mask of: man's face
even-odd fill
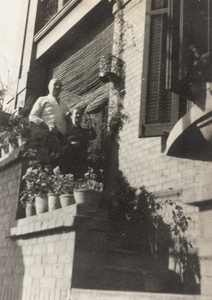
[[[83,117],[82,111],[78,109],[74,109],[73,113],[72,114],[72,121],[75,126],[79,126],[82,120],[82,115]]]
[[[62,87],[62,84],[60,80],[54,79],[50,81],[49,86],[49,91],[50,95],[54,96],[56,98],[60,95]]]

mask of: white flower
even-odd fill
[[[53,173],[56,175],[60,175],[61,174],[60,167],[58,166],[53,169]]]

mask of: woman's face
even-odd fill
[[[72,122],[75,126],[79,126],[82,120],[82,115],[83,117],[82,111],[79,109],[74,109],[72,115]]]

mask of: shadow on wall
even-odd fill
[[[1,194],[0,198],[1,202],[1,210],[0,226],[1,230],[0,241],[0,259],[1,263],[0,282],[0,299],[5,300],[13,299],[22,300],[23,298],[23,285],[28,283],[26,281],[24,284],[24,276],[25,268],[23,260],[22,247],[24,245],[24,241],[22,239],[18,240],[14,240],[9,237],[10,224],[14,223],[17,205],[18,201],[17,197],[18,193],[17,192],[19,188],[19,178],[20,164],[13,164],[0,169],[0,175],[1,181],[0,186],[1,190]]]
[[[181,208],[173,204],[173,211],[176,210],[176,219],[174,222],[174,227],[168,225],[156,212],[157,209],[162,209],[158,205],[155,196],[147,191],[143,186],[140,190],[140,198],[136,197],[136,192],[135,188],[131,187],[123,175],[121,171],[117,170],[110,181],[112,187],[108,186],[106,190],[106,197],[105,201],[109,210],[109,220],[100,217],[95,221],[86,222],[76,230],[75,253],[74,257],[72,283],[72,288],[112,290],[156,292],[171,293],[200,294],[199,280],[200,276],[198,255],[193,251],[180,234],[176,234],[176,241],[173,237],[177,230],[181,230],[179,226],[178,222],[182,222],[184,227],[187,220]],[[175,264],[180,266],[181,272],[169,269],[170,260],[174,260]],[[151,209],[149,214],[149,205]]]

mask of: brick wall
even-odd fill
[[[107,223],[105,211],[99,210],[92,210],[79,206],[73,205],[50,212],[25,218],[16,219],[18,204],[22,165],[19,148],[4,158],[0,160],[0,213],[1,217],[0,222],[0,299],[3,300],[56,300],[68,299],[71,287],[88,288],[92,286],[97,286],[99,279],[93,271],[97,266],[98,273],[105,252]],[[91,281],[90,274],[95,274]]]
[[[16,220],[22,164],[18,156],[18,148],[14,153],[5,159],[0,161],[0,215],[1,213],[0,223],[0,299],[4,300],[35,299],[65,299],[70,287],[71,281],[74,241],[74,232],[66,228],[74,220],[64,216],[62,219],[53,215],[32,217],[28,220],[27,218]],[[66,231],[63,230],[65,225]]]
[[[152,192],[157,192],[162,190],[171,189],[182,188],[192,184],[197,183],[197,175],[202,172],[212,169],[212,163],[185,159],[181,159],[167,156],[161,151],[162,147],[161,138],[138,138],[140,107],[142,76],[142,68],[145,19],[146,1],[129,1],[123,8],[122,16],[124,20],[123,57],[125,64],[125,88],[126,94],[124,98],[124,109],[129,115],[129,122],[126,123],[123,129],[120,133],[119,162],[120,168],[128,179],[131,185],[137,187],[144,185]],[[120,21],[117,13],[115,14],[116,22],[115,30],[118,30]],[[118,36],[116,31],[114,37],[114,52],[117,52],[116,40]]]
[[[20,162],[14,163],[8,167],[3,165],[2,160],[0,163],[1,167],[0,176],[0,238],[0,296],[1,299],[15,299],[15,295],[19,290],[20,277],[23,273],[23,266],[20,265],[16,258],[21,255],[21,251],[17,244],[13,242],[9,239],[9,231],[13,221],[14,219],[15,221],[17,205],[19,189],[20,177]],[[7,161],[9,162],[9,158]]]
[[[138,138],[139,130],[140,105],[142,81],[143,47],[144,39],[145,19],[146,1],[142,0],[138,1],[124,1],[125,5],[122,6],[122,11],[121,15],[124,22],[123,52],[122,57],[125,63],[125,85],[124,110],[129,114],[130,118],[120,133],[119,150],[119,168],[132,186],[138,187],[145,185],[148,191],[158,193],[169,190],[175,191],[180,190],[182,195],[181,198],[182,203],[195,205],[197,206],[186,206],[186,210],[192,218],[190,234],[195,244],[203,248],[200,238],[201,224],[198,219],[204,215],[201,208],[201,214],[198,213],[199,209],[197,202],[201,200],[204,207],[203,201],[207,199],[211,199],[211,193],[208,188],[203,189],[203,183],[200,178],[204,177],[207,172],[211,172],[212,168],[212,163],[200,161],[170,157],[161,151],[163,144],[160,137],[148,138]],[[117,48],[118,31],[120,20],[118,12],[115,7],[114,11],[115,17],[114,53],[118,53]],[[202,288],[202,293],[212,293],[205,283],[206,288]],[[207,237],[210,239],[210,234],[204,231]],[[207,271],[207,283],[210,276]],[[211,244],[208,248],[212,251]],[[209,210],[206,214],[210,214]]]

